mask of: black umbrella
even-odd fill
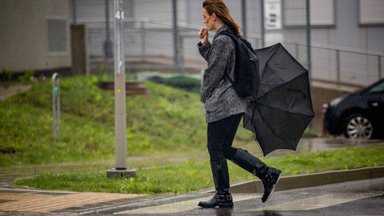
[[[265,155],[277,149],[290,149],[295,150],[299,141],[308,125],[314,116],[310,91],[308,71],[279,43],[272,46],[255,50],[259,60],[259,68],[260,82],[256,101],[249,103],[248,109],[244,116],[244,127],[252,131],[255,135],[264,154]]]

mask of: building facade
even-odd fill
[[[234,17],[239,23],[248,40],[257,48],[262,48],[263,35],[266,46],[280,41],[304,66],[309,66],[307,49],[306,8],[310,7],[311,37],[311,74],[313,79],[330,82],[366,85],[384,77],[384,0],[310,0],[310,6],[305,5],[307,0],[226,0]],[[91,63],[105,59],[106,40],[113,42],[113,0],[0,0],[0,70],[21,71],[29,69],[38,70],[48,70],[59,68],[71,67],[70,24],[85,24],[87,33],[87,50]],[[177,0],[177,21],[178,25],[177,50],[173,38],[173,19],[172,0],[123,0],[123,7],[125,14],[125,27],[124,36],[126,57],[134,60],[153,59],[160,59],[172,65],[176,49],[186,67],[190,62],[198,70],[206,67],[196,48],[198,30],[203,26],[201,0]],[[264,26],[262,22],[262,11],[264,11]],[[242,22],[245,11],[246,23]],[[211,39],[215,33],[211,32]]]
[[[68,20],[69,14],[69,4],[67,0],[0,0],[0,70],[4,70],[14,72],[23,72],[27,70],[40,71],[49,71],[59,69],[69,69],[71,65],[70,38],[69,24]]]

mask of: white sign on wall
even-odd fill
[[[265,0],[264,5],[264,10],[265,18],[264,25],[265,29],[281,29],[282,24],[281,23],[282,18],[281,11],[281,0]]]

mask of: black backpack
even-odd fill
[[[258,87],[259,87],[259,81],[258,60],[257,56],[255,52],[250,43],[246,40],[240,37],[235,36],[231,30],[225,30],[219,33],[219,35],[226,35],[230,37],[234,43],[235,46],[236,56],[234,79],[233,81],[226,72],[226,76],[231,83],[237,93],[239,97],[247,99],[247,101],[252,102],[256,100]],[[251,53],[255,54],[252,57]]]

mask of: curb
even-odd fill
[[[364,168],[348,170],[336,171],[332,171],[317,173],[299,175],[291,176],[284,176],[280,177],[279,182],[276,186],[275,191],[281,191],[301,188],[319,186],[329,184],[339,183],[343,182],[361,180],[369,179],[378,178],[384,177],[384,165],[379,167]],[[263,192],[263,186],[260,180],[253,180],[251,181],[243,182],[235,184],[231,186],[231,193],[254,193]]]

